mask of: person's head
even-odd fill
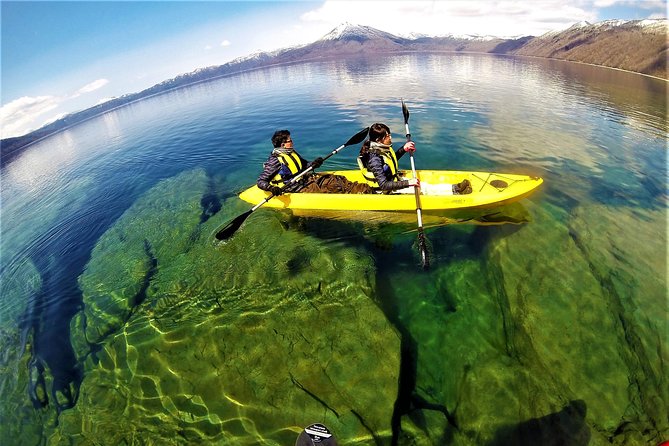
[[[290,131],[286,130],[279,130],[274,133],[271,139],[274,148],[292,148],[293,144],[290,134]]]
[[[369,141],[390,145],[391,143],[391,134],[390,130],[388,126],[382,123],[376,123],[370,126],[369,133]]]

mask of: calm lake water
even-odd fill
[[[324,422],[344,445],[658,444],[669,439],[667,267],[667,83],[635,74],[564,62],[464,54],[413,55],[308,63],[257,70],[180,89],[115,110],[39,142],[2,169],[0,344],[0,444],[154,444],[291,445],[305,425]],[[254,183],[271,148],[270,137],[276,129],[289,128],[298,151],[307,159],[323,156],[375,121],[388,123],[397,143],[405,136],[400,97],[410,109],[417,168],[522,173],[545,178],[539,191],[519,203],[477,214],[437,213],[425,216],[432,268],[422,271],[416,249],[415,214],[301,215],[262,207],[229,242],[217,245],[212,237],[218,228],[251,207],[236,195]],[[327,161],[320,170],[354,169],[358,147],[353,145]]]

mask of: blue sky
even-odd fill
[[[422,33],[430,35],[473,34],[502,36],[539,35],[550,30],[563,29],[582,20],[593,22],[610,19],[666,18],[666,0],[558,0],[520,1],[515,0],[365,1],[314,1],[169,1],[139,2],[135,1],[55,2],[4,1],[0,2],[1,34],[1,100],[2,138],[24,134],[66,114],[89,107],[110,98],[140,91],[166,79],[206,66],[219,65],[260,50],[267,51],[315,41],[341,23],[346,22],[370,26],[399,35]]]

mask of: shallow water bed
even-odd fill
[[[2,444],[131,444],[139,442],[291,445],[304,425],[323,421],[344,444],[446,445],[567,444],[656,444],[669,437],[666,320],[666,103],[656,101],[667,86],[615,72],[616,91],[597,83],[597,69],[481,55],[404,55],[369,61],[323,62],[262,70],[198,85],[133,104],[38,143],[2,170],[2,300],[0,310],[0,436]],[[212,240],[217,229],[250,207],[236,196],[253,183],[269,150],[269,138],[276,128],[290,128],[300,153],[309,159],[324,155],[370,122],[383,121],[401,133],[402,117],[396,89],[410,106],[418,169],[496,171],[540,176],[546,181],[535,194],[513,205],[480,213],[425,213],[431,268],[423,271],[416,251],[416,213],[297,213],[259,208],[227,243]],[[355,146],[328,160],[327,170],[355,169]],[[378,94],[370,85],[390,86]]]

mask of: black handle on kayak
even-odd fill
[[[429,269],[429,256],[428,256],[426,239],[424,233],[422,217],[422,210],[420,198],[420,186],[414,186],[414,190],[416,202],[416,206],[418,229],[418,244],[420,252],[422,265],[423,269]],[[411,135],[408,123],[410,114],[408,108],[402,99],[401,101],[404,118],[406,138],[407,142],[411,142]],[[413,152],[409,152],[412,172],[414,180],[417,176],[414,159]]]
[[[221,241],[229,239],[241,226],[248,217],[257,209],[277,195],[271,193],[269,196],[246,212],[238,216],[217,232],[215,236],[217,240]],[[347,146],[357,144],[363,141],[367,135],[369,128],[365,128],[354,135],[345,143],[332,151],[322,159],[324,161],[334,155]],[[289,181],[281,188],[282,191],[294,183],[303,176],[314,169],[311,165]]]

